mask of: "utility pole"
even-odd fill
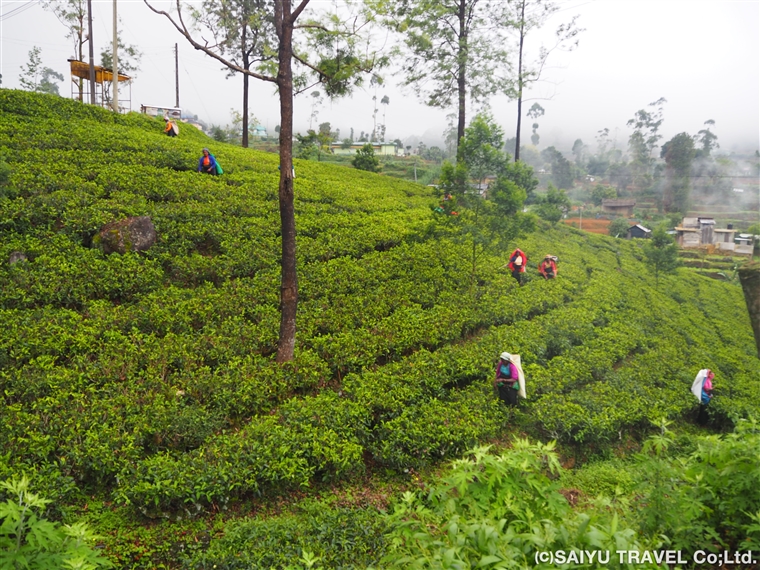
[[[88,18],[88,33],[89,55],[89,69],[90,91],[90,103],[94,105],[96,104],[95,82],[94,57],[93,37],[92,22],[92,9],[91,0],[87,0]]]
[[[176,102],[176,107],[178,108],[180,107],[179,90],[179,82],[178,59],[178,45],[179,44],[175,43],[175,80]]]
[[[112,71],[113,81],[113,109],[117,114],[119,111],[118,96],[118,40],[117,15],[117,0],[113,0],[113,67]]]

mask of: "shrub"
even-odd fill
[[[504,568],[531,568],[536,564],[538,552],[592,550],[601,554],[624,550],[638,550],[641,545],[633,529],[619,525],[617,515],[587,514],[572,510],[554,482],[546,475],[559,473],[560,468],[552,445],[533,444],[525,440],[515,439],[511,450],[497,456],[489,454],[487,448],[474,449],[467,458],[453,462],[450,470],[425,491],[417,493],[407,492],[389,517],[391,528],[387,538],[389,552],[384,561],[388,567],[409,568],[470,568],[481,567]],[[590,568],[625,568],[613,554],[605,561],[596,560],[583,566]]]
[[[379,159],[375,156],[373,147],[370,143],[366,143],[362,148],[357,150],[356,154],[352,160],[352,165],[357,169],[372,172],[378,172],[380,169]]]
[[[295,513],[266,518],[246,519],[228,523],[222,536],[211,541],[208,550],[185,562],[183,567],[200,569],[213,568],[225,570],[256,568],[286,568],[306,553],[319,559],[317,567],[328,568],[332,570],[362,570],[376,565],[386,552],[385,534],[387,523],[385,517],[374,508],[360,508],[338,507],[312,500],[301,503]]]
[[[623,238],[627,237],[627,233],[631,226],[631,223],[627,219],[623,218],[616,218],[612,220],[608,227],[608,232],[610,236]]]
[[[29,491],[29,481],[25,476],[18,480],[0,482],[0,487],[9,497],[4,503],[0,503],[0,568],[26,568],[36,570],[58,570],[62,568],[89,570],[112,567],[111,563],[90,545],[98,538],[83,522],[65,526],[40,517],[49,501]]]

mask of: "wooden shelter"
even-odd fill
[[[70,63],[71,81],[71,94],[72,98],[80,98],[79,89],[79,84],[77,80],[81,80],[82,92],[82,99],[85,103],[90,101],[90,65],[85,62],[73,59],[67,59]],[[95,78],[95,104],[105,107],[110,107],[111,101],[109,94],[109,87],[113,81],[113,71],[100,66],[94,66]],[[119,98],[120,110],[131,111],[131,82],[132,78],[126,74],[118,73],[118,83],[124,82],[129,85],[129,97],[125,97],[121,90],[119,92]],[[124,106],[125,102],[129,106]]]
[[[640,224],[635,224],[628,229],[627,236],[629,239],[634,238],[639,238],[646,239],[651,238],[652,230],[645,227]]]
[[[633,215],[633,209],[636,203],[634,199],[602,199],[602,211],[605,212],[629,217]]]

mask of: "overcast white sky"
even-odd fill
[[[546,26],[547,32],[578,13],[578,24],[585,29],[575,52],[554,52],[544,77],[549,81],[527,95],[538,97],[547,114],[539,119],[540,148],[552,145],[568,151],[577,137],[593,146],[597,131],[606,127],[623,147],[631,131],[625,124],[636,112],[661,97],[666,98],[662,131],[665,141],[679,132],[697,133],[708,118],[716,121],[714,128],[723,151],[753,151],[760,148],[760,0],[556,0],[561,9]],[[173,106],[175,102],[174,43],[179,44],[180,104],[211,124],[230,123],[230,108],[242,109],[242,77],[227,79],[219,64],[193,49],[165,19],[152,13],[141,0],[117,0],[125,43],[138,46],[144,54],[131,91],[131,108],[138,111],[141,104]],[[67,58],[73,55],[73,42],[66,39],[66,29],[52,14],[43,10],[37,0],[0,0],[0,70],[5,88],[19,88],[19,76],[33,46],[41,47],[43,64],[67,77],[59,89],[66,97],[70,94]],[[392,71],[386,72],[387,83],[377,89],[377,98],[388,95],[386,139],[421,137],[428,145],[439,144],[449,111],[426,107],[410,92],[400,91]],[[373,88],[356,92],[351,98],[325,103],[320,109],[318,122],[328,121],[346,137],[353,126],[356,138],[361,131],[372,131]],[[271,85],[252,80],[250,109],[271,132],[279,122],[277,97]],[[93,0],[95,59],[111,40],[113,0]],[[495,97],[491,103],[492,112],[510,136],[514,136],[516,103]],[[305,131],[309,125],[311,98],[303,94],[296,99],[296,130]],[[529,142],[532,120],[523,118],[523,140]],[[538,40],[529,36],[529,47],[537,50]],[[153,2],[166,8],[167,2]]]

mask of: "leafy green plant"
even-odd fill
[[[612,220],[608,227],[608,231],[609,235],[614,237],[623,238],[627,236],[628,231],[631,227],[631,223],[627,219],[623,218],[616,218]]]
[[[738,422],[735,432],[721,436],[702,436],[697,442],[695,451],[686,458],[668,458],[664,453],[667,447],[665,434],[653,438],[646,449],[653,450],[657,459],[647,463],[647,498],[641,512],[641,529],[650,534],[659,533],[666,535],[673,548],[690,551],[703,544],[710,550],[727,549],[743,550],[756,548],[760,539],[757,524],[757,514],[760,510],[760,472],[757,461],[757,447],[760,442],[760,428],[755,420]]]
[[[653,231],[651,238],[645,244],[644,251],[650,270],[655,273],[656,282],[659,283],[659,277],[661,273],[672,273],[680,264],[678,257],[678,247],[673,240],[666,232],[664,226],[660,226]]]
[[[515,439],[511,450],[497,456],[489,453],[487,448],[477,448],[466,458],[454,462],[448,472],[428,490],[418,493],[407,492],[389,517],[391,530],[388,536],[389,552],[384,561],[388,567],[411,568],[526,568],[543,567],[536,556],[538,551],[593,550],[597,551],[636,550],[642,546],[633,529],[621,526],[616,515],[588,514],[572,510],[549,475],[557,475],[561,469],[552,444],[531,443],[522,439]],[[607,561],[596,560],[583,567],[600,568],[617,568],[626,566],[611,556]]]
[[[367,143],[361,148],[356,151],[356,154],[352,160],[352,165],[357,169],[372,172],[378,172],[380,169],[379,161],[375,155],[374,150],[371,144]]]
[[[70,525],[61,525],[40,517],[49,501],[29,491],[29,480],[24,476],[19,479],[0,482],[0,487],[9,497],[0,507],[0,567],[12,569],[59,570],[63,568],[73,570],[94,570],[98,568],[109,568],[113,565],[90,545],[98,538],[83,522]]]

